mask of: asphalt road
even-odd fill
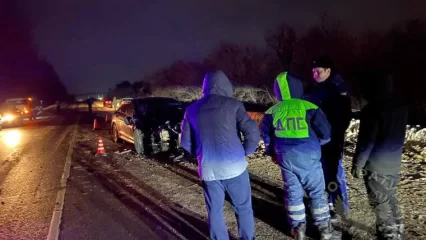
[[[97,169],[91,169],[81,162],[81,158],[72,151],[76,146],[72,141],[74,133],[78,133],[80,128],[90,125],[86,104],[81,104],[70,109],[63,109],[61,115],[48,117],[34,122],[26,121],[25,126],[14,128],[7,128],[0,131],[0,240],[7,239],[47,239],[52,230],[58,230],[57,234],[60,239],[80,240],[89,239],[177,239],[173,235],[155,227],[155,222],[135,211],[116,192],[112,191],[114,179],[106,180],[104,175],[94,174]],[[68,167],[69,171],[69,179],[61,184],[61,178]],[[105,111],[100,103],[95,103],[94,110]],[[55,209],[58,217],[55,221]],[[63,201],[59,196],[63,193]]]
[[[95,158],[103,158],[94,156],[90,157],[80,153],[83,151],[93,151],[97,140],[93,139],[89,144],[92,146],[88,150],[81,146],[79,139],[88,137],[79,132],[73,155],[73,159],[70,170],[70,175],[67,184],[64,207],[61,222],[59,239],[64,240],[84,239],[93,240],[97,239],[101,240],[107,239],[116,240],[126,239],[130,240],[134,239],[153,240],[159,239],[163,240],[170,239],[177,239],[174,234],[161,228],[151,217],[135,210],[134,206],[140,204],[130,195],[124,196],[125,190],[117,183],[116,179],[104,173],[93,164]],[[91,121],[87,117],[87,108],[85,104],[82,104],[76,108],[76,113],[80,115],[80,128],[91,128]],[[111,109],[102,107],[102,103],[96,102],[93,109],[99,116],[103,116],[107,113],[112,111]]]
[[[32,122],[25,122],[25,126],[16,128],[6,128],[0,131],[0,239],[45,239],[48,233],[60,181],[69,145],[70,134],[75,127],[76,117],[69,118],[59,117],[53,117]]]

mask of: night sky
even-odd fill
[[[132,0],[21,0],[21,8],[28,16],[33,27],[34,41],[41,55],[45,56],[53,65],[71,94],[98,91],[104,91],[123,80],[135,81],[176,60],[201,60],[222,40],[263,46],[265,33],[285,22],[298,29],[303,29],[318,22],[320,16],[326,12],[331,17],[342,21],[345,26],[356,32],[369,28],[387,28],[397,21],[417,17],[426,19],[426,1],[422,0],[362,0],[330,1],[306,0],[292,1],[274,0],[264,1],[246,0],[242,1],[230,0],[181,0],[177,1],[155,0],[148,1]]]

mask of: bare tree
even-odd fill
[[[276,54],[281,64],[285,69],[290,70],[293,60],[294,52],[296,45],[298,41],[296,33],[294,29],[286,24],[282,24],[278,29],[278,30],[267,36],[265,39],[269,48],[271,48]]]
[[[200,99],[202,96],[201,88],[199,87],[189,87],[169,86],[171,87],[160,88],[154,89],[152,92],[152,96],[163,97],[170,97],[185,102],[189,102]]]

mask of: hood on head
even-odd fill
[[[232,85],[230,81],[223,71],[219,70],[218,71],[210,72],[205,75],[202,88],[203,94],[205,96],[213,94],[218,95],[229,97],[233,97],[233,89]]]
[[[303,85],[302,81],[298,79],[295,75],[292,74],[287,72],[282,72],[284,73],[279,74],[275,80],[274,83],[274,91],[275,95],[279,101],[288,100],[288,99],[297,98],[301,99],[303,95]]]

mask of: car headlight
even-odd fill
[[[10,114],[6,114],[3,119],[5,121],[11,121],[16,117]]]

